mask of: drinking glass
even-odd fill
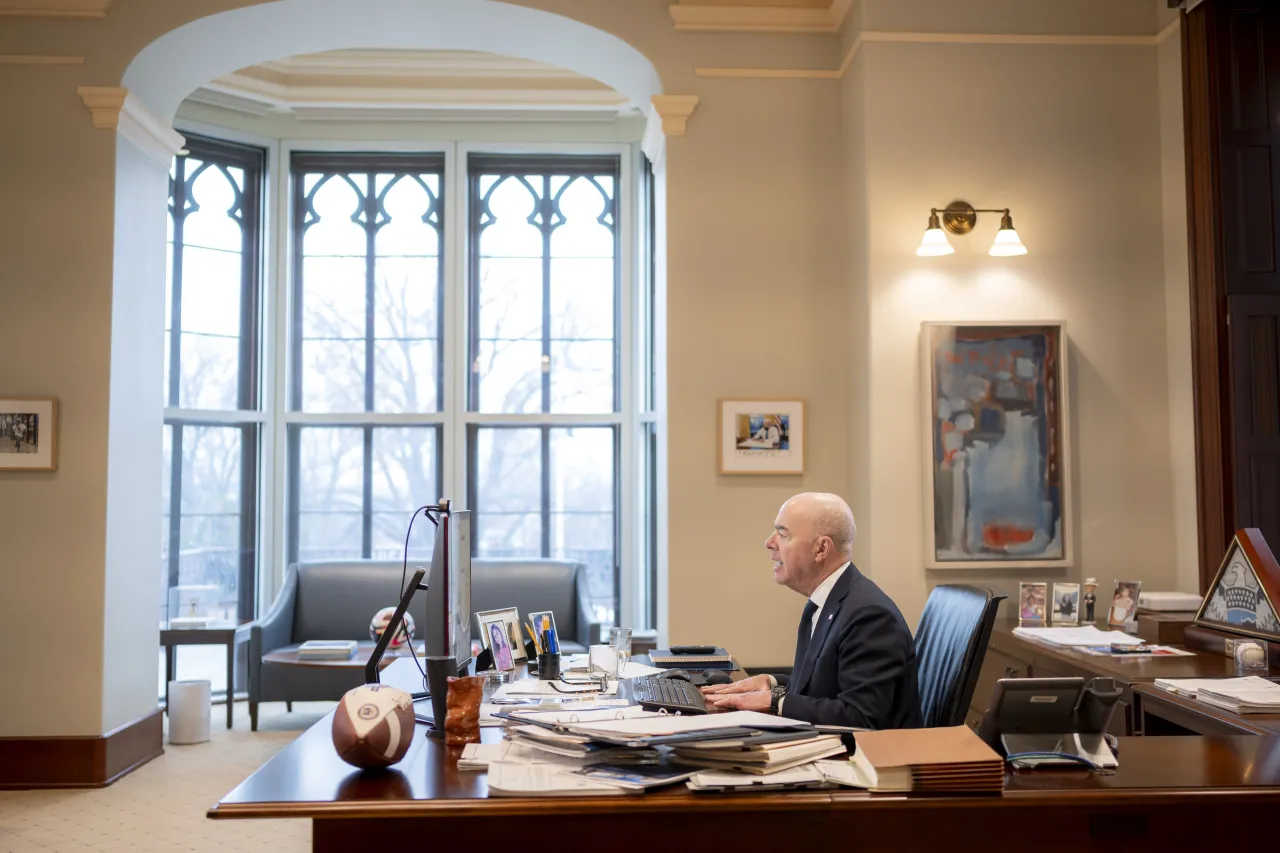
[[[626,663],[631,654],[632,642],[632,628],[615,627],[610,629],[609,635],[610,645],[617,655],[617,673],[620,679],[623,675]]]

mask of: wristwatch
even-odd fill
[[[782,699],[787,693],[786,688],[777,686],[770,689],[771,696],[769,710],[770,714],[778,715],[780,712],[779,706]]]

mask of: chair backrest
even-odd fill
[[[298,588],[294,614],[293,642],[324,639],[369,639],[369,625],[375,613],[383,607],[396,605],[400,599],[402,561],[354,560],[330,560],[296,564]],[[471,607],[473,612],[517,607],[522,618],[532,611],[552,610],[562,639],[581,642],[577,635],[578,613],[577,574],[582,564],[569,561],[534,559],[476,559],[472,561]],[[415,638],[422,638],[426,617],[426,594],[419,592],[409,608],[417,626]],[[472,639],[480,639],[474,617],[471,621]]]
[[[401,561],[354,560],[319,561],[297,564],[298,586],[294,612],[293,642],[312,640],[369,640],[371,619],[382,607],[396,606],[401,598],[403,565]],[[421,638],[427,615],[425,594],[419,592],[411,603],[409,611],[416,623],[415,638]]]
[[[553,611],[557,630],[563,640],[586,642],[578,636],[578,608],[577,585],[578,572],[586,570],[578,562],[544,559],[518,559],[477,559],[472,562],[471,604],[473,612],[516,607],[522,620],[532,611]],[[471,627],[473,639],[480,639],[477,623],[473,617]]]
[[[1005,597],[985,588],[965,585],[940,585],[931,592],[917,629],[915,646],[918,668],[918,683],[924,727],[940,727],[962,725],[972,698],[999,604]]]

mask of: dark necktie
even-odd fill
[[[810,600],[806,604],[803,610],[798,631],[796,649],[796,655],[792,671],[793,677],[798,675],[808,650],[812,633],[812,619],[818,608],[816,604]]]

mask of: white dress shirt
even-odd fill
[[[852,563],[848,561],[838,569],[825,578],[808,598],[816,607],[810,621],[810,637],[813,634],[826,601],[835,585]],[[777,679],[769,674],[770,686],[777,687]],[[785,702],[785,697],[779,702],[779,715],[782,715],[782,709]]]

